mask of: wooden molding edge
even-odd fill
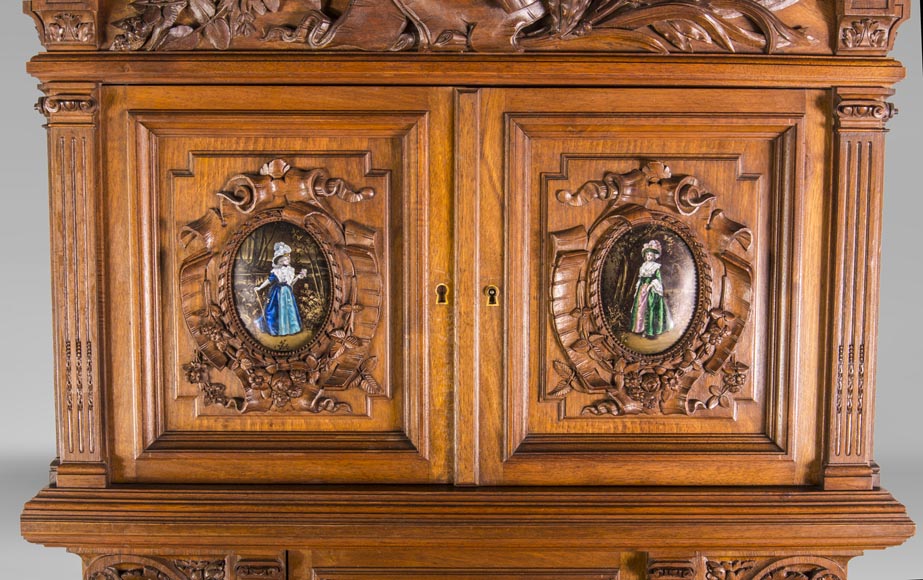
[[[232,536],[241,547],[272,544],[285,547],[334,548],[347,541],[351,546],[456,546],[489,540],[491,547],[514,547],[556,536],[559,547],[582,548],[590,539],[598,549],[678,549],[735,551],[766,549],[766,538],[773,537],[773,549],[860,551],[898,545],[914,534],[914,525],[903,506],[886,491],[827,492],[812,488],[770,487],[742,488],[475,488],[378,486],[366,488],[343,486],[307,487],[152,487],[118,486],[101,490],[46,488],[27,504],[21,518],[22,533],[29,542],[99,551],[107,547],[220,548]],[[247,505],[246,510],[228,510],[230,505]],[[694,526],[696,534],[681,532]],[[99,526],[102,520],[116,525]]]

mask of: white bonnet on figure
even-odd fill
[[[292,250],[290,246],[283,242],[278,242],[274,245],[274,249],[273,266],[278,265],[278,260],[282,257],[287,256],[291,254]]]
[[[658,258],[661,254],[661,245],[659,241],[655,239],[652,239],[645,243],[642,248],[641,254],[645,257],[648,252],[652,252],[656,253],[655,258]]]

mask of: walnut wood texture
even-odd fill
[[[818,484],[823,451],[814,441],[823,356],[801,346],[821,341],[822,296],[805,290],[797,280],[823,278],[824,265],[813,239],[832,226],[824,221],[823,182],[803,176],[804,159],[828,156],[822,93],[778,90],[770,98],[746,91],[647,91],[641,90],[487,91],[481,92],[484,153],[482,157],[480,211],[487,215],[503,212],[504,221],[483,221],[478,231],[482,282],[502,289],[502,308],[484,310],[480,321],[482,343],[504,335],[504,349],[481,350],[481,482],[492,484],[672,484]],[[574,359],[576,334],[563,333],[574,308],[599,308],[557,300],[572,291],[559,276],[562,256],[577,256],[561,239],[577,228],[589,228],[603,213],[600,202],[561,203],[563,192],[576,192],[611,172],[618,175],[644,167],[646,158],[662,160],[679,175],[695,175],[717,200],[701,201],[711,222],[700,231],[712,236],[720,227],[714,217],[751,225],[743,239],[724,242],[740,254],[735,268],[752,269],[754,318],[745,324],[747,306],[727,329],[736,339],[718,348],[751,369],[735,404],[699,411],[697,400],[706,406],[720,365],[708,364],[704,376],[683,369],[687,386],[669,405],[646,409],[634,394],[608,407],[600,396],[621,390],[593,384],[589,368]],[[747,286],[725,288],[729,271],[716,256],[702,256],[715,274],[704,274],[712,296],[698,312],[705,317],[724,293],[747,302]],[[584,378],[571,386],[585,392],[562,395],[562,360],[569,360]],[[693,209],[681,210],[649,203],[684,224],[696,223]],[[646,203],[646,188],[633,198],[624,190],[626,204]],[[595,284],[587,272],[574,284]],[[704,331],[720,339],[716,326]],[[568,99],[566,113],[557,104]],[[585,251],[595,251],[593,238]],[[656,363],[668,369],[677,363]]]
[[[26,0],[24,10],[35,18],[41,41],[50,50],[166,51],[252,49],[480,52],[550,51],[689,53],[734,53],[738,52],[812,54],[851,52],[882,55],[892,48],[896,28],[908,15],[906,0],[838,0],[835,5],[819,0],[712,0],[693,3],[676,0],[641,0],[633,3],[620,0],[510,0],[493,4],[477,0],[453,0],[449,3],[423,0],[381,0],[377,2],[292,0],[174,0],[121,2],[93,0]]]
[[[58,430],[58,459],[54,468],[59,485],[101,487],[106,485],[108,474],[104,425],[105,388],[101,379],[106,353],[101,336],[100,320],[101,282],[98,266],[98,208],[99,192],[96,161],[98,144],[96,123],[99,107],[97,86],[92,84],[53,84],[43,87],[47,95],[38,100],[37,109],[48,118],[52,251],[56,368],[56,410]]]
[[[107,173],[106,190],[121,193],[110,200],[105,267],[111,274],[107,323],[112,346],[105,373],[119,384],[136,386],[111,392],[113,481],[335,482],[443,482],[449,480],[451,422],[448,413],[452,367],[450,308],[434,306],[436,283],[450,281],[449,238],[443,235],[449,221],[450,134],[430,128],[448,126],[452,94],[447,89],[367,89],[354,94],[303,88],[111,88],[104,89],[107,162],[137,171]],[[332,292],[351,302],[356,331],[329,330],[307,355],[284,359],[252,342],[245,329],[213,321],[199,309],[217,308],[231,321],[237,298],[219,261],[236,251],[232,235],[251,232],[253,220],[280,211],[313,229],[317,240],[334,239],[343,226],[348,244],[352,228],[369,237],[370,249],[344,245],[340,259],[331,254]],[[324,198],[331,212],[296,201],[306,173],[290,168],[284,175],[246,176],[270,161],[273,167],[319,168],[356,192]],[[290,378],[299,372],[306,381],[334,350],[349,357],[364,352],[360,368],[343,358],[328,372],[321,368],[324,392]],[[191,367],[204,353],[214,366],[207,380]],[[349,388],[351,377],[360,372],[377,388]],[[330,322],[339,318],[347,306],[334,302]],[[377,266],[367,273],[355,270],[358,259]],[[256,186],[251,197],[231,190]],[[140,324],[126,325],[136,311],[141,313]],[[340,182],[323,177],[333,193]],[[203,283],[215,288],[197,295]],[[220,201],[224,214],[212,213]]]
[[[21,526],[27,540],[71,549],[84,558],[86,580],[388,580],[397,578],[846,580],[846,563],[862,551],[899,544],[914,532],[903,507],[878,485],[872,440],[884,123],[895,113],[885,100],[904,70],[885,56],[909,4],[896,0],[586,1],[582,2],[183,0],[116,2],[35,0],[27,4],[50,52],[33,58],[28,69],[45,84],[39,110],[48,117],[59,456],[50,486],[25,507]],[[272,349],[247,329],[234,279],[237,252],[260,227],[283,223],[314,239],[329,271],[331,313],[317,319],[317,340]],[[620,334],[602,281],[614,247],[631,256],[629,233],[654,226],[681,251],[688,319],[657,351]]]
[[[835,216],[837,226],[831,257],[835,294],[832,304],[829,379],[831,385],[829,420],[830,429],[824,485],[828,489],[870,489],[878,485],[878,474],[871,453],[876,367],[876,349],[869,346],[877,343],[878,294],[885,125],[897,111],[885,100],[892,92],[888,90],[874,91],[841,88],[836,91],[836,150],[837,162]]]
[[[845,561],[865,549],[885,547],[903,541],[913,528],[902,507],[885,492],[821,492],[788,487],[717,488],[708,490],[649,488],[548,488],[544,490],[509,488],[466,490],[446,488],[363,487],[264,489],[258,495],[246,496],[246,489],[174,488],[166,491],[117,488],[101,491],[45,490],[25,507],[22,530],[29,540],[50,545],[81,546],[81,554],[125,554],[203,560],[231,552],[255,559],[273,546],[286,545],[289,579],[302,580],[326,574],[362,574],[380,580],[409,569],[424,577],[434,577],[445,570],[465,578],[546,573],[621,573],[620,578],[663,578],[648,571],[659,563],[686,561],[698,580],[710,580],[705,561],[755,560],[752,570],[767,573],[774,561],[793,554],[814,554],[799,561],[840,573]],[[103,537],[96,517],[118,521],[119,537]],[[227,511],[248,496],[248,510]],[[534,549],[552,537],[555,545]]]

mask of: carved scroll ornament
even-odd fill
[[[339,179],[333,179],[325,169],[299,170],[278,159],[264,166],[258,175],[237,175],[218,193],[219,205],[183,229],[182,240],[191,250],[180,267],[180,281],[184,319],[197,347],[195,358],[183,366],[188,381],[199,386],[206,405],[217,404],[243,412],[292,410],[300,412],[352,412],[349,404],[338,400],[332,393],[352,388],[362,389],[369,397],[387,394],[373,375],[377,359],[369,354],[370,342],[378,326],[382,284],[375,248],[376,231],[353,221],[339,222],[325,198],[334,197],[355,204],[374,196],[372,188],[355,190]],[[215,369],[229,369],[238,377],[244,396],[231,396],[226,385],[211,381]]]
[[[580,38],[599,37],[601,44],[589,50],[647,51],[664,53],[714,51],[771,53],[816,42],[802,28],[787,25],[774,13],[800,0],[514,0],[505,0],[495,3],[479,0],[390,0],[375,2],[350,0],[337,10],[331,10],[327,2],[311,3],[307,10],[285,5],[286,0],[132,0],[135,14],[111,23],[119,31],[110,45],[111,50],[159,50],[226,49],[242,42],[270,47],[287,44],[309,49],[334,49],[384,51],[466,51],[495,52],[565,48],[568,42]]]
[[[717,201],[693,176],[674,176],[664,163],[649,162],[625,174],[607,173],[602,180],[589,182],[576,191],[557,191],[558,202],[575,207],[599,200],[607,207],[589,229],[581,226],[551,234],[552,261],[550,307],[555,334],[566,359],[552,362],[557,381],[551,383],[543,398],[557,401],[575,392],[603,397],[582,408],[583,415],[692,414],[700,410],[730,406],[733,395],[741,391],[748,378],[749,365],[737,360],[734,348],[750,316],[751,270],[747,257],[731,246],[737,243],[746,253],[753,239],[749,228],[728,218],[720,208],[704,209]],[[689,392],[698,385],[711,382],[706,395],[695,399]]]

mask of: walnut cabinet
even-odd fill
[[[886,56],[908,3],[798,0],[454,2],[253,0],[34,0],[25,3],[48,50],[28,63],[44,93],[36,108],[48,118],[58,446],[49,485],[24,507],[21,530],[29,541],[68,548],[83,557],[85,580],[620,579],[847,580],[847,562],[864,551],[899,544],[914,532],[903,506],[880,487],[873,451],[878,263],[885,125],[895,112],[887,99],[904,69]]]

